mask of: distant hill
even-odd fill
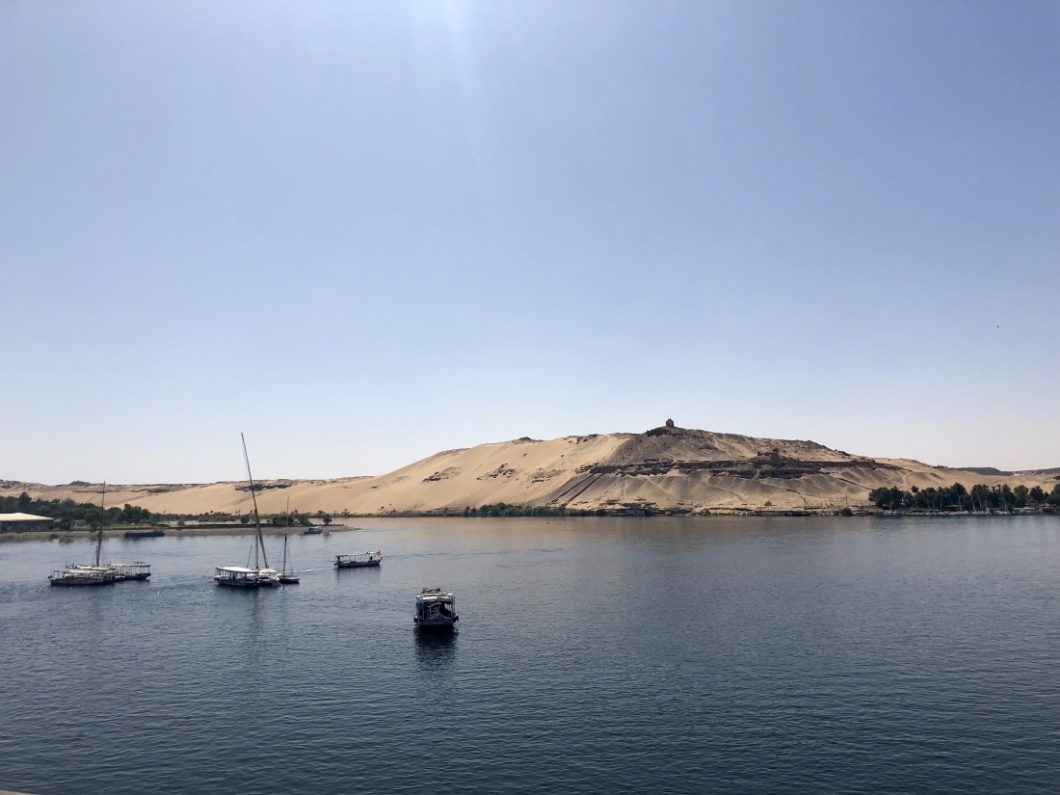
[[[968,487],[976,483],[1041,486],[1049,492],[1060,469],[1013,473],[987,467],[956,469],[932,466],[908,459],[875,459],[834,450],[812,441],[770,439],[681,428],[670,423],[641,433],[596,434],[547,440],[521,439],[441,452],[385,475],[312,481],[282,480],[264,482],[257,498],[263,513],[283,512],[289,496],[291,510],[368,515],[413,512],[458,512],[495,503],[615,512],[708,513],[765,510],[830,510],[868,506],[868,491],[883,486],[928,488],[961,483]],[[134,504],[161,513],[247,512],[251,497],[244,481],[189,485],[167,484],[121,486],[108,484],[108,505]],[[24,491],[43,499],[65,498],[88,502],[97,500],[100,486],[78,482],[60,486],[0,482],[0,495]]]

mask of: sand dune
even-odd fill
[[[383,476],[308,481],[290,480],[265,481],[257,498],[262,513],[284,512],[289,497],[292,511],[383,515],[395,512],[461,512],[466,508],[498,503],[590,510],[648,509],[657,512],[701,513],[755,510],[764,508],[810,510],[868,506],[867,493],[878,486],[937,487],[959,482],[968,487],[976,483],[1039,486],[1050,492],[1058,477],[1057,470],[995,474],[937,467],[906,459],[873,459],[831,449],[810,441],[768,439],[664,426],[639,434],[601,434],[540,441],[527,438],[441,452]],[[244,481],[207,484],[107,485],[109,505],[134,504],[159,513],[201,514],[247,512],[251,506],[250,494]],[[43,485],[0,481],[0,494],[30,493],[33,497],[93,502],[99,499],[99,484]]]

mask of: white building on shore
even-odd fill
[[[0,513],[0,532],[13,531],[50,530],[55,520],[49,517],[40,516],[24,513]]]

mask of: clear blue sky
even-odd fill
[[[0,281],[4,377],[0,477],[25,480],[200,481],[243,477],[239,432],[245,430],[257,476],[322,477],[381,473],[439,450],[519,437],[645,430],[672,416],[680,426],[816,441],[852,452],[954,465],[1060,466],[1060,4],[1053,2],[443,2],[11,2],[0,4]]]

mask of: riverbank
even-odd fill
[[[6,531],[0,534],[0,543],[10,542],[51,540],[66,541],[93,539],[98,534],[93,530],[74,530],[66,531],[47,530],[43,531]],[[256,527],[240,524],[216,524],[214,525],[201,525],[179,528],[165,528],[165,537],[205,536],[218,535],[253,535],[256,531]],[[285,534],[302,535],[305,528],[295,528],[262,526],[262,535],[281,536]],[[327,529],[321,528],[323,534],[353,532],[363,528],[341,525],[330,525]],[[123,538],[128,528],[104,530],[104,538]],[[155,537],[147,537],[133,540],[149,544]],[[145,528],[132,528],[138,530]]]

